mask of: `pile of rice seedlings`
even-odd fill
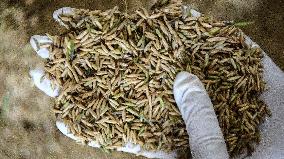
[[[49,36],[53,41],[53,45],[49,47],[51,54],[45,64],[46,76],[52,80],[54,84],[60,86],[61,92],[57,98],[54,107],[54,111],[57,117],[62,119],[69,128],[70,132],[87,142],[95,140],[106,150],[115,149],[122,146],[129,141],[136,144],[140,144],[145,150],[160,150],[169,151],[189,146],[185,125],[175,102],[173,94],[173,82],[177,73],[181,71],[187,71],[198,76],[203,83],[211,99],[230,154],[238,154],[252,150],[253,144],[259,142],[260,138],[259,125],[269,113],[268,107],[257,97],[264,91],[265,84],[262,77],[263,71],[261,61],[263,56],[260,49],[251,48],[244,43],[244,35],[241,30],[230,23],[214,20],[203,15],[197,18],[190,15],[182,14],[181,3],[174,3],[159,8],[155,8],[149,12],[143,8],[131,14],[121,13],[117,7],[106,11],[96,10],[92,11],[76,8],[74,13],[60,17],[67,27],[67,31],[61,35]]]

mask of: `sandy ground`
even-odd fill
[[[36,56],[28,43],[30,36],[36,34],[53,33],[57,33],[61,28],[54,22],[51,15],[54,10],[64,6],[68,6],[80,8],[99,9],[106,9],[118,5],[123,10],[125,10],[125,2],[118,0],[78,0],[74,1],[62,0],[1,0],[0,5],[0,108],[0,158],[19,158],[23,159],[30,158],[96,158],[103,159],[116,158],[118,159],[143,158],[124,153],[114,152],[107,154],[98,149],[90,148],[86,146],[80,145],[65,137],[55,128],[55,119],[53,113],[49,110],[52,106],[52,99],[46,96],[33,85],[28,74],[29,69],[42,66],[42,62],[40,58]],[[284,4],[282,0],[240,0],[186,0],[200,11],[219,19],[243,21],[253,21],[254,23],[243,30],[256,41],[283,70],[284,68],[284,47],[283,43],[284,39]],[[151,1],[126,0],[128,12],[140,6],[150,7]]]

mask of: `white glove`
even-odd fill
[[[189,137],[189,141],[192,154],[194,158],[207,159],[224,159],[228,158],[228,155],[225,142],[216,116],[210,99],[203,85],[196,75],[190,74],[186,72],[182,72],[177,75],[174,84],[174,94],[175,100],[178,106],[184,121],[186,125],[186,129],[188,133]]]
[[[174,88],[174,93],[177,104],[185,121],[186,127],[189,133],[191,147],[194,157],[199,158],[228,158],[225,143],[221,132],[210,100],[201,82],[197,78],[196,76],[183,72],[178,75],[175,81]],[[264,67],[264,78],[267,82],[267,84],[271,89],[264,93],[263,96],[264,101],[270,106],[274,106],[283,111],[283,98],[280,97],[284,95],[284,74],[272,61],[266,54],[263,61]],[[38,69],[34,70],[31,70],[30,73],[36,86],[50,96],[55,97],[58,95],[59,89],[56,85],[52,89],[51,82],[47,78],[43,77],[45,71]],[[155,152],[143,151],[139,145],[129,143],[118,150],[144,156],[150,158],[176,158],[176,152],[169,153],[161,152],[163,151]],[[276,149],[282,148],[281,146],[265,142],[267,140],[261,140],[264,141],[259,147],[264,151],[262,151],[257,148],[257,153],[253,153],[254,158],[275,158],[272,156],[281,156],[284,151],[279,151],[279,153],[271,153]],[[45,36],[33,36],[31,39],[31,44],[37,53],[44,58],[48,58],[49,52],[44,48],[38,47],[42,44],[51,44],[51,41]],[[81,140],[72,134],[68,133],[66,125],[57,120],[56,124],[59,130],[65,135],[79,142]],[[59,20],[58,15],[63,14],[72,14],[72,8],[64,7],[54,12],[53,18],[63,25],[61,21]],[[271,130],[266,130],[265,135],[275,140],[276,143],[276,137]],[[246,42],[256,47],[258,46],[248,38]],[[88,146],[99,147],[99,145],[91,141]],[[191,10],[192,15],[199,16],[198,12]],[[272,114],[276,113],[277,109],[272,109]],[[284,139],[282,134],[276,131],[277,134]],[[267,148],[267,144],[268,144],[275,149]],[[271,96],[275,94],[279,96]],[[274,120],[274,115],[271,120]]]

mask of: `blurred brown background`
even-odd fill
[[[35,34],[56,33],[60,30],[60,26],[56,24],[52,18],[53,11],[64,6],[68,6],[77,8],[100,9],[107,9],[118,5],[121,10],[125,10],[126,3],[129,12],[141,6],[149,7],[154,1],[138,0],[67,0],[1,0],[0,5],[0,112],[0,158],[19,158],[23,159],[32,158],[91,158],[108,159],[116,158],[118,159],[143,158],[124,153],[114,152],[107,154],[98,149],[90,148],[86,146],[80,145],[65,137],[55,128],[55,119],[53,114],[50,110],[53,100],[35,88],[32,83],[28,74],[29,69],[42,66],[42,61],[32,50],[28,42],[30,37]],[[186,0],[184,3],[190,4],[199,11],[206,14],[222,20],[249,21],[254,23],[244,28],[245,33],[261,46],[281,69],[284,70],[284,0]]]

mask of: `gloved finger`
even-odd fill
[[[190,74],[187,72],[180,72],[176,77],[174,84],[174,96],[186,126],[187,131],[189,136],[189,141],[193,157],[197,158],[208,159],[214,158],[215,159],[221,159],[228,158],[228,155],[225,142],[214,111],[213,106],[209,97],[203,85],[196,75]]]
[[[192,8],[190,5],[184,5],[183,4],[182,9],[183,18],[185,18],[189,16],[194,17],[200,17],[201,15],[201,13]]]
[[[46,94],[51,97],[55,97],[59,95],[59,88],[58,84],[53,82],[44,76],[45,75],[44,70],[40,69],[33,69],[35,70],[30,70],[29,74],[30,74],[35,85],[35,86]],[[50,38],[46,36],[35,35],[31,37],[30,42],[30,43],[32,47],[40,57],[45,58],[49,58],[49,52],[48,48],[53,42]]]
[[[44,76],[44,70],[40,69],[35,69],[30,71],[30,76],[31,76],[33,81],[37,88],[38,88],[46,94],[51,97],[55,97],[58,96],[59,92],[59,88],[56,84],[52,84],[52,82]]]
[[[53,17],[60,25],[61,25],[67,28],[68,29],[69,29],[69,25],[65,23],[64,22],[63,16],[64,17],[66,17],[74,14],[74,8],[68,7],[64,7],[59,9],[55,11],[54,10]]]
[[[64,123],[60,121],[56,121],[56,125],[57,127],[60,131],[62,133],[66,136],[74,140],[79,143],[84,143],[84,139],[76,136],[70,132],[68,132],[68,128]],[[92,141],[93,142],[89,142],[88,145],[92,147],[98,148],[102,147],[96,142]]]
[[[168,152],[158,151],[147,151],[143,150],[141,146],[137,144],[134,144],[130,142],[129,142],[122,147],[117,147],[116,150],[119,151],[136,154],[136,155],[140,155],[149,158],[168,159],[175,159],[177,155],[176,152],[166,153]],[[64,123],[60,121],[56,121],[56,125],[57,127],[60,131],[62,133],[66,136],[76,141],[76,142],[83,143],[84,141],[84,139],[77,136],[76,136],[70,132],[68,132],[68,127]],[[101,147],[99,143],[95,141],[89,141],[87,145],[95,148],[99,148]]]
[[[37,54],[43,58],[49,58],[49,52],[47,48],[53,43],[52,39],[51,39],[47,36],[35,35],[30,38],[30,43],[32,47],[37,53]],[[66,16],[71,15],[74,13],[74,8],[66,7],[64,7],[59,9],[55,11],[54,10],[53,17],[60,25],[65,26],[68,30],[69,28],[68,24],[65,24],[62,18],[62,16]]]
[[[49,58],[49,52],[48,47],[53,43],[51,39],[46,36],[35,35],[30,38],[30,43],[32,47],[40,57],[45,58]]]

